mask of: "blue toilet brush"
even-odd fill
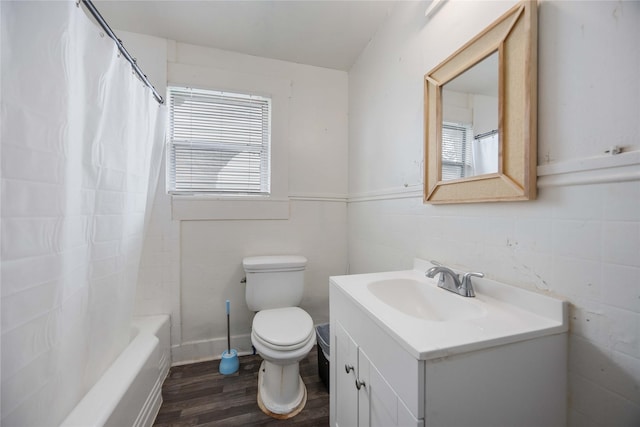
[[[220,360],[219,370],[221,374],[226,375],[232,374],[238,371],[239,367],[239,361],[236,349],[231,349],[230,340],[230,301],[226,299],[227,330],[227,350],[222,353],[221,362]]]

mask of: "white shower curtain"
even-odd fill
[[[499,134],[497,133],[484,137],[485,138],[474,139],[472,143],[472,156],[473,174],[474,176],[499,172],[498,171],[499,149]]]
[[[73,2],[1,2],[1,48],[2,162],[1,238],[2,426],[54,426],[60,423],[128,343],[144,229],[159,170],[165,121],[163,111],[150,92],[135,76],[115,45]]]

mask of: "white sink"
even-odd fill
[[[437,322],[448,321],[460,321],[478,318],[486,315],[486,311],[479,303],[474,303],[473,298],[465,298],[421,281],[399,278],[374,281],[367,285],[369,291],[382,302],[402,313],[420,319]]]
[[[406,350],[416,359],[425,360],[566,332],[568,327],[567,303],[561,300],[497,282],[486,278],[473,278],[475,297],[464,297],[437,287],[437,280],[425,277],[425,273],[432,265],[428,262],[416,258],[413,270],[339,276],[331,277],[332,291],[341,292],[363,309],[370,319],[384,329]]]

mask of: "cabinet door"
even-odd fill
[[[361,388],[359,392],[359,408],[361,427],[385,427],[397,425],[397,396],[375,367],[370,361],[365,352],[360,349],[358,357],[360,370],[359,375],[360,381],[366,383]]]
[[[371,396],[370,375],[371,363],[364,352],[360,348],[358,354],[358,377],[357,382],[354,383],[354,388],[356,388],[358,395],[358,427],[367,427],[372,426],[371,409]],[[391,426],[393,424],[387,424],[387,426]]]
[[[389,384],[380,373],[374,364],[372,364],[364,351],[360,347],[358,357],[359,377],[359,381],[364,384],[359,391],[359,427],[388,427],[392,426],[411,427],[419,427],[423,426],[422,420],[417,420],[406,407]]]
[[[335,322],[335,344],[330,350],[336,352],[336,366],[330,369],[334,369],[336,381],[335,394],[331,399],[335,404],[336,427],[354,427],[358,426],[358,391],[355,386],[357,371],[358,354],[356,344],[346,331],[342,327],[339,322]]]
[[[372,363],[366,354],[355,342],[339,322],[335,322],[335,340],[330,351],[335,351],[335,366],[330,367],[334,370],[336,379],[335,396],[331,396],[331,401],[335,406],[335,413],[336,427],[419,427],[423,426],[422,420],[416,420],[388,383]]]
[[[416,419],[408,408],[404,404],[399,398],[398,401],[398,424],[397,422],[398,427],[424,427],[424,419]]]

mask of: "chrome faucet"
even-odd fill
[[[434,278],[436,274],[441,273],[438,282],[438,286],[444,289],[466,297],[474,297],[475,293],[472,284],[471,277],[484,277],[484,274],[479,272],[470,272],[459,275],[449,268],[442,265],[434,261],[430,262],[435,265],[424,273],[429,278]]]

